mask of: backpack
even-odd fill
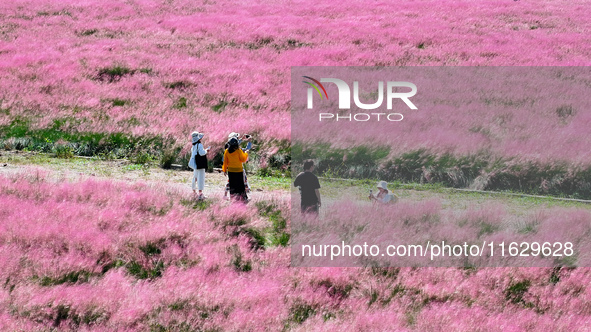
[[[207,159],[206,155],[201,156],[197,151],[194,155],[193,153],[189,162],[188,166],[193,169],[207,169],[208,167]],[[198,143],[196,144],[200,144],[202,143]]]
[[[208,167],[207,159],[206,155],[201,156],[198,152],[195,155],[196,170],[197,169],[207,169]],[[197,143],[200,144],[202,143]]]

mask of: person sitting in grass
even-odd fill
[[[369,199],[374,202],[378,202],[383,204],[396,203],[398,200],[398,196],[396,195],[387,188],[387,182],[386,181],[382,181],[378,182],[377,187],[379,191],[376,196],[370,192]]]

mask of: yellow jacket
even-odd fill
[[[243,172],[243,164],[248,158],[248,154],[240,149],[238,149],[232,153],[229,153],[227,148],[224,153],[223,172]]]

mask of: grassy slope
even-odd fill
[[[371,316],[374,311],[388,313],[390,318],[394,309],[404,314],[405,327],[418,330],[438,330],[433,327],[429,327],[423,318],[432,316],[432,310],[443,303],[463,307],[464,300],[470,305],[474,300],[490,314],[507,315],[513,310],[532,311],[532,307],[537,310],[543,306],[523,300],[528,293],[537,294],[538,288],[533,287],[529,291],[530,284],[548,289],[555,287],[569,287],[570,270],[540,270],[498,269],[478,271],[455,269],[383,270],[351,269],[323,269],[294,269],[288,268],[278,282],[283,285],[285,298],[291,298],[281,305],[288,313],[282,312],[280,318],[285,323],[285,331],[300,328],[309,329],[311,324],[319,324],[317,328],[329,328],[330,324],[350,324],[352,318],[358,314]],[[173,186],[181,186],[189,192],[188,172],[162,170],[154,166],[138,166],[125,161],[103,161],[83,158],[61,159],[42,154],[30,153],[8,153],[3,151],[0,157],[0,174],[38,169],[50,171],[54,176],[73,180],[90,176],[127,181],[142,181]],[[474,193],[457,193],[444,188],[428,185],[392,185],[402,200],[418,201],[436,198],[441,199],[443,208],[460,209],[486,202],[496,202],[516,210],[553,206],[580,207],[591,208],[585,204],[544,199],[524,198],[509,196],[491,196]],[[434,295],[416,273],[433,275],[433,279],[449,275],[467,284],[472,283],[471,275],[477,276],[474,281],[476,285],[484,283],[479,278],[499,279],[499,284],[490,291],[493,297],[498,298],[509,309],[501,314],[494,309],[488,298],[469,295],[456,295],[458,286],[445,279],[436,285],[445,289]],[[232,262],[233,268],[246,277],[239,280],[252,280],[251,286],[260,284],[264,278],[279,273],[277,264],[282,267],[285,261],[276,261],[273,253],[283,249],[278,248],[267,251],[247,253],[254,256],[252,266],[249,260]],[[330,181],[322,179],[325,203],[329,204],[343,196],[356,197],[361,200],[375,183],[371,181]],[[290,179],[251,177],[250,182],[255,190],[253,194],[263,201],[268,192],[271,198],[289,194]],[[87,285],[94,287],[87,279],[100,283],[102,276],[83,277],[68,275],[29,281],[24,285],[41,282],[42,290],[73,289]],[[139,321],[140,326],[162,327],[174,330],[183,324],[191,324],[189,320],[167,325],[157,314],[161,309],[149,311],[152,318]],[[224,177],[218,174],[209,174],[208,179],[215,196],[221,196]],[[44,309],[45,303],[30,310],[49,310],[45,322],[53,320],[55,324],[59,324],[59,308]],[[327,301],[314,302],[306,299],[307,293],[323,294],[326,285]],[[142,274],[144,270],[135,271],[129,262],[123,266],[132,278],[145,278]],[[67,316],[61,326],[77,326],[72,316]],[[208,213],[215,211],[215,204],[211,207],[206,205],[193,207]],[[266,213],[259,211],[271,225],[274,219],[273,211]],[[209,285],[216,285],[217,274],[203,280]],[[259,225],[247,224],[245,230],[251,231],[261,229]],[[277,239],[265,238],[264,242],[275,248]],[[157,289],[159,284],[152,280],[144,285]],[[333,294],[332,287],[342,287],[342,293]],[[240,297],[252,295],[247,286]],[[99,323],[99,319],[91,317],[89,324]],[[302,286],[286,286],[295,280]],[[332,273],[342,273],[343,277],[333,277]],[[358,302],[363,306],[358,308],[350,304]],[[174,302],[170,311],[178,311]],[[566,279],[565,283],[560,283],[560,278]],[[166,277],[154,277],[155,281]],[[261,240],[249,233],[253,239]],[[77,310],[85,309],[82,304]],[[236,299],[236,305],[243,305]],[[274,293],[273,297],[282,297]]]

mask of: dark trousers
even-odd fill
[[[243,172],[228,172],[230,197],[234,198],[238,200],[246,200],[247,198]]]
[[[311,205],[306,205],[302,204],[301,207],[301,212],[304,214],[311,214],[318,215],[319,212],[318,203]]]

